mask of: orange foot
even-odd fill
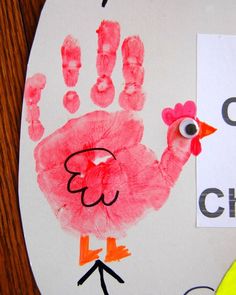
[[[130,251],[124,246],[123,245],[119,246],[116,245],[116,239],[114,238],[107,238],[107,253],[105,258],[105,262],[117,261],[118,260],[122,259],[131,255],[132,254],[128,252]]]
[[[98,253],[99,253],[103,250],[102,248],[94,250],[90,250],[89,247],[89,236],[81,236],[80,241],[80,259],[79,263],[81,266],[85,264],[94,260],[98,259],[99,257]]]

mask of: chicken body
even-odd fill
[[[167,199],[171,188],[174,184],[191,153],[190,148],[191,141],[183,137],[178,131],[178,127],[183,118],[179,118],[172,123],[168,131],[168,145],[162,156],[161,161],[157,161],[155,154],[142,143],[143,129],[142,121],[134,117],[133,113],[126,111],[111,113],[100,111],[95,111],[79,118],[71,120],[65,125],[43,140],[35,149],[36,168],[38,175],[39,186],[47,198],[63,227],[77,231],[84,235],[93,234],[99,238],[118,237],[124,235],[129,226],[137,222],[149,208],[159,209]]]

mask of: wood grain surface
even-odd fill
[[[0,187],[1,191],[0,206],[0,295],[29,294],[40,294],[33,277],[27,255],[21,223],[19,208],[18,193],[18,166],[19,146],[20,124],[23,92],[27,62],[39,16],[45,0],[0,0],[0,121],[0,137],[1,141],[0,148],[0,156],[1,162],[0,169]]]

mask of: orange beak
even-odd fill
[[[197,119],[197,120],[199,127],[199,132],[197,136],[192,139],[191,146],[191,150],[192,154],[196,156],[200,154],[201,150],[202,150],[200,140],[201,139],[204,137],[209,135],[215,132],[217,129],[209,125],[204,122],[201,122],[201,121]]]
[[[198,121],[199,127],[200,128],[198,136],[199,136],[199,139],[203,139],[202,138],[211,134],[215,132],[217,129],[209,125],[204,122]]]

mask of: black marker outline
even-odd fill
[[[105,199],[104,193],[102,193],[100,197],[95,202],[88,204],[85,201],[85,193],[88,188],[89,187],[85,187],[78,189],[72,190],[70,186],[71,186],[71,183],[76,176],[81,175],[81,172],[79,172],[71,171],[67,166],[68,161],[73,157],[76,155],[86,152],[98,150],[100,151],[104,151],[108,153],[116,160],[116,158],[114,154],[109,150],[105,148],[88,148],[90,149],[86,149],[78,151],[73,153],[67,157],[64,163],[64,168],[68,173],[72,175],[67,183],[67,188],[68,192],[73,193],[81,193],[81,201],[83,206],[88,207],[92,207],[97,205],[101,202],[102,204],[106,206],[110,206],[114,204],[117,200],[119,195],[119,191],[117,190],[115,195],[113,199],[109,202],[106,202]]]
[[[100,260],[96,260],[94,264],[85,274],[77,283],[77,286],[79,286],[83,284],[93,273],[96,269],[98,269],[100,276],[101,287],[104,293],[104,295],[109,295],[104,278],[104,270],[114,278],[120,283],[124,283],[124,280],[119,276],[110,268]]]
[[[102,2],[102,6],[104,9],[106,5],[108,1],[108,0],[103,0]]]
[[[190,293],[192,291],[199,289],[208,289],[214,292],[215,290],[213,288],[206,286],[196,286],[198,287],[194,287],[185,292],[184,295],[186,295]]]

